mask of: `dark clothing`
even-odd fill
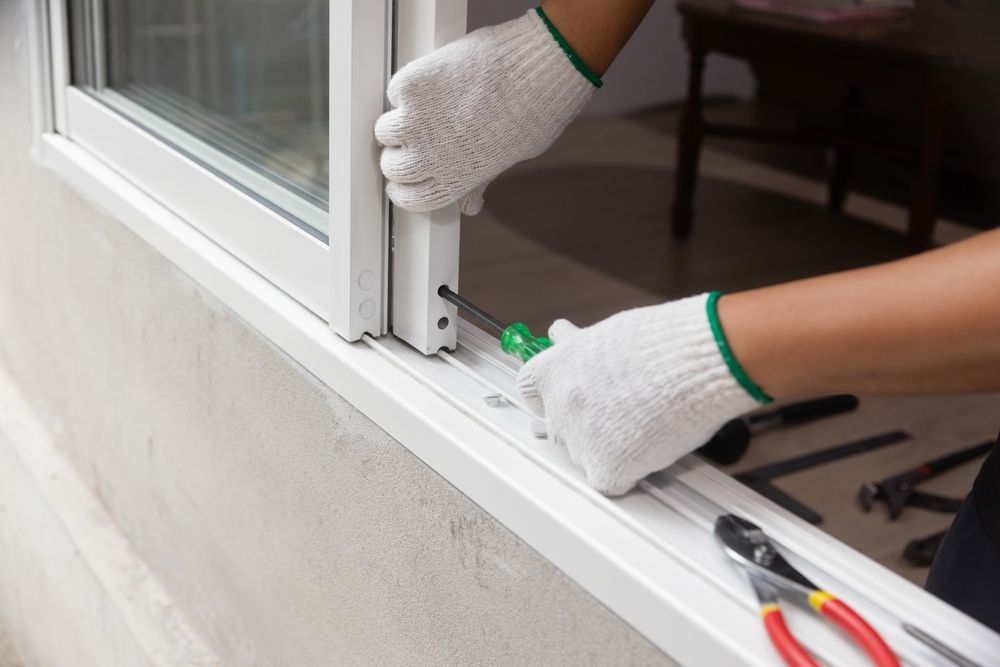
[[[975,499],[979,520],[985,533],[996,549],[1000,551],[1000,450],[1000,439],[998,439],[998,446],[994,447],[983,466],[975,482],[973,493]]]
[[[1000,633],[1000,450],[1000,439],[997,446],[991,451],[976,480],[973,491],[962,506],[942,543],[931,568],[926,584],[928,591],[996,631]]]

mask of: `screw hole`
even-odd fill
[[[438,329],[442,330],[446,329],[449,325],[450,321],[448,317],[441,317],[437,323]]]

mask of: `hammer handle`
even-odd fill
[[[747,420],[752,424],[776,422],[786,424],[798,424],[850,411],[856,408],[858,404],[858,398],[852,395],[843,394],[828,396],[790,404],[765,413],[751,416]]]

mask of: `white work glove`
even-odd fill
[[[522,369],[518,378],[520,392],[533,411],[547,419],[548,436],[566,447],[572,462],[584,471],[588,484],[606,495],[622,495],[648,474],[663,469],[687,453],[706,443],[726,422],[770,400],[742,371],[730,354],[735,373],[744,378],[747,388],[737,381],[721,351],[728,348],[720,326],[717,340],[707,311],[716,311],[708,293],[665,304],[625,311],[581,330],[565,320],[556,321],[549,330],[554,346],[533,357]]]
[[[431,211],[459,200],[462,212],[473,216],[482,209],[484,190],[492,179],[519,161],[538,156],[552,144],[568,123],[577,115],[601,83],[572,52],[568,46],[563,47],[536,9],[520,18],[475,31],[401,68],[391,80],[386,96],[394,108],[379,118],[375,128],[376,139],[382,145],[381,168],[389,182],[385,191],[394,204],[411,211]]]

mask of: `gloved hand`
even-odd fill
[[[378,119],[374,133],[382,146],[381,169],[388,180],[387,195],[397,205],[412,211],[432,211],[459,200],[462,212],[472,215],[482,210],[484,190],[491,180],[517,162],[542,154],[584,106],[601,82],[574,54],[538,10],[531,10],[521,18],[475,31],[400,69],[388,85],[388,100],[395,108]]]
[[[565,320],[556,321],[549,330],[554,346],[531,359],[521,370],[518,379],[520,392],[533,411],[546,418],[549,436],[565,446],[572,461],[584,471],[588,484],[607,495],[622,495],[648,474],[662,469],[709,440],[726,422],[770,400],[745,374],[730,353],[715,312],[715,295],[704,294],[665,304],[625,311],[581,330]]]

